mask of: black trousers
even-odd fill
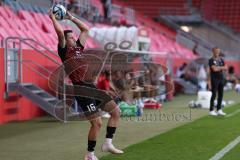
[[[210,111],[213,111],[214,109],[214,100],[216,99],[216,95],[218,94],[217,105],[217,110],[220,110],[221,108],[222,101],[223,97],[223,90],[225,82],[224,80],[214,79],[211,80],[211,84],[212,88],[211,89],[212,95],[210,103]]]

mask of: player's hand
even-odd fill
[[[228,68],[226,65],[220,68],[224,71],[228,70]]]
[[[50,18],[50,19],[54,19],[55,17],[52,11],[52,8],[50,8],[48,12],[48,14]]]
[[[113,98],[113,99],[118,97],[117,93],[116,93],[113,91],[109,91],[111,90],[105,92]]]
[[[66,13],[65,19],[72,20],[74,17],[68,10]]]

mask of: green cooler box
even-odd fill
[[[121,111],[121,116],[136,116],[137,110],[137,106],[135,105],[130,105],[125,102],[121,101],[123,102],[121,102],[118,104]]]

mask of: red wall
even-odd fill
[[[5,88],[4,71],[4,50],[0,48],[0,56],[2,57],[0,60],[0,66],[1,64],[0,71],[0,124],[2,124],[11,121],[18,121],[27,120],[44,115],[44,112],[40,109],[34,104],[26,98],[24,97],[17,96],[17,94],[12,94],[11,98],[9,100],[5,100],[4,97]],[[32,83],[37,85],[46,90],[48,90],[47,81],[48,80],[40,76],[23,65],[23,82],[26,83]],[[56,65],[51,62],[46,58],[38,53],[34,51],[28,50],[23,50],[23,59],[26,60],[32,60],[41,64],[48,68],[56,68]],[[37,68],[36,66],[33,68]]]

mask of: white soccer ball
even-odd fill
[[[64,18],[66,14],[66,9],[63,5],[59,4],[57,4],[52,7],[52,13],[56,16],[54,17],[58,20],[60,20],[64,19]]]
[[[192,101],[189,102],[188,105],[190,108],[195,108],[196,106],[196,102],[192,100]]]

